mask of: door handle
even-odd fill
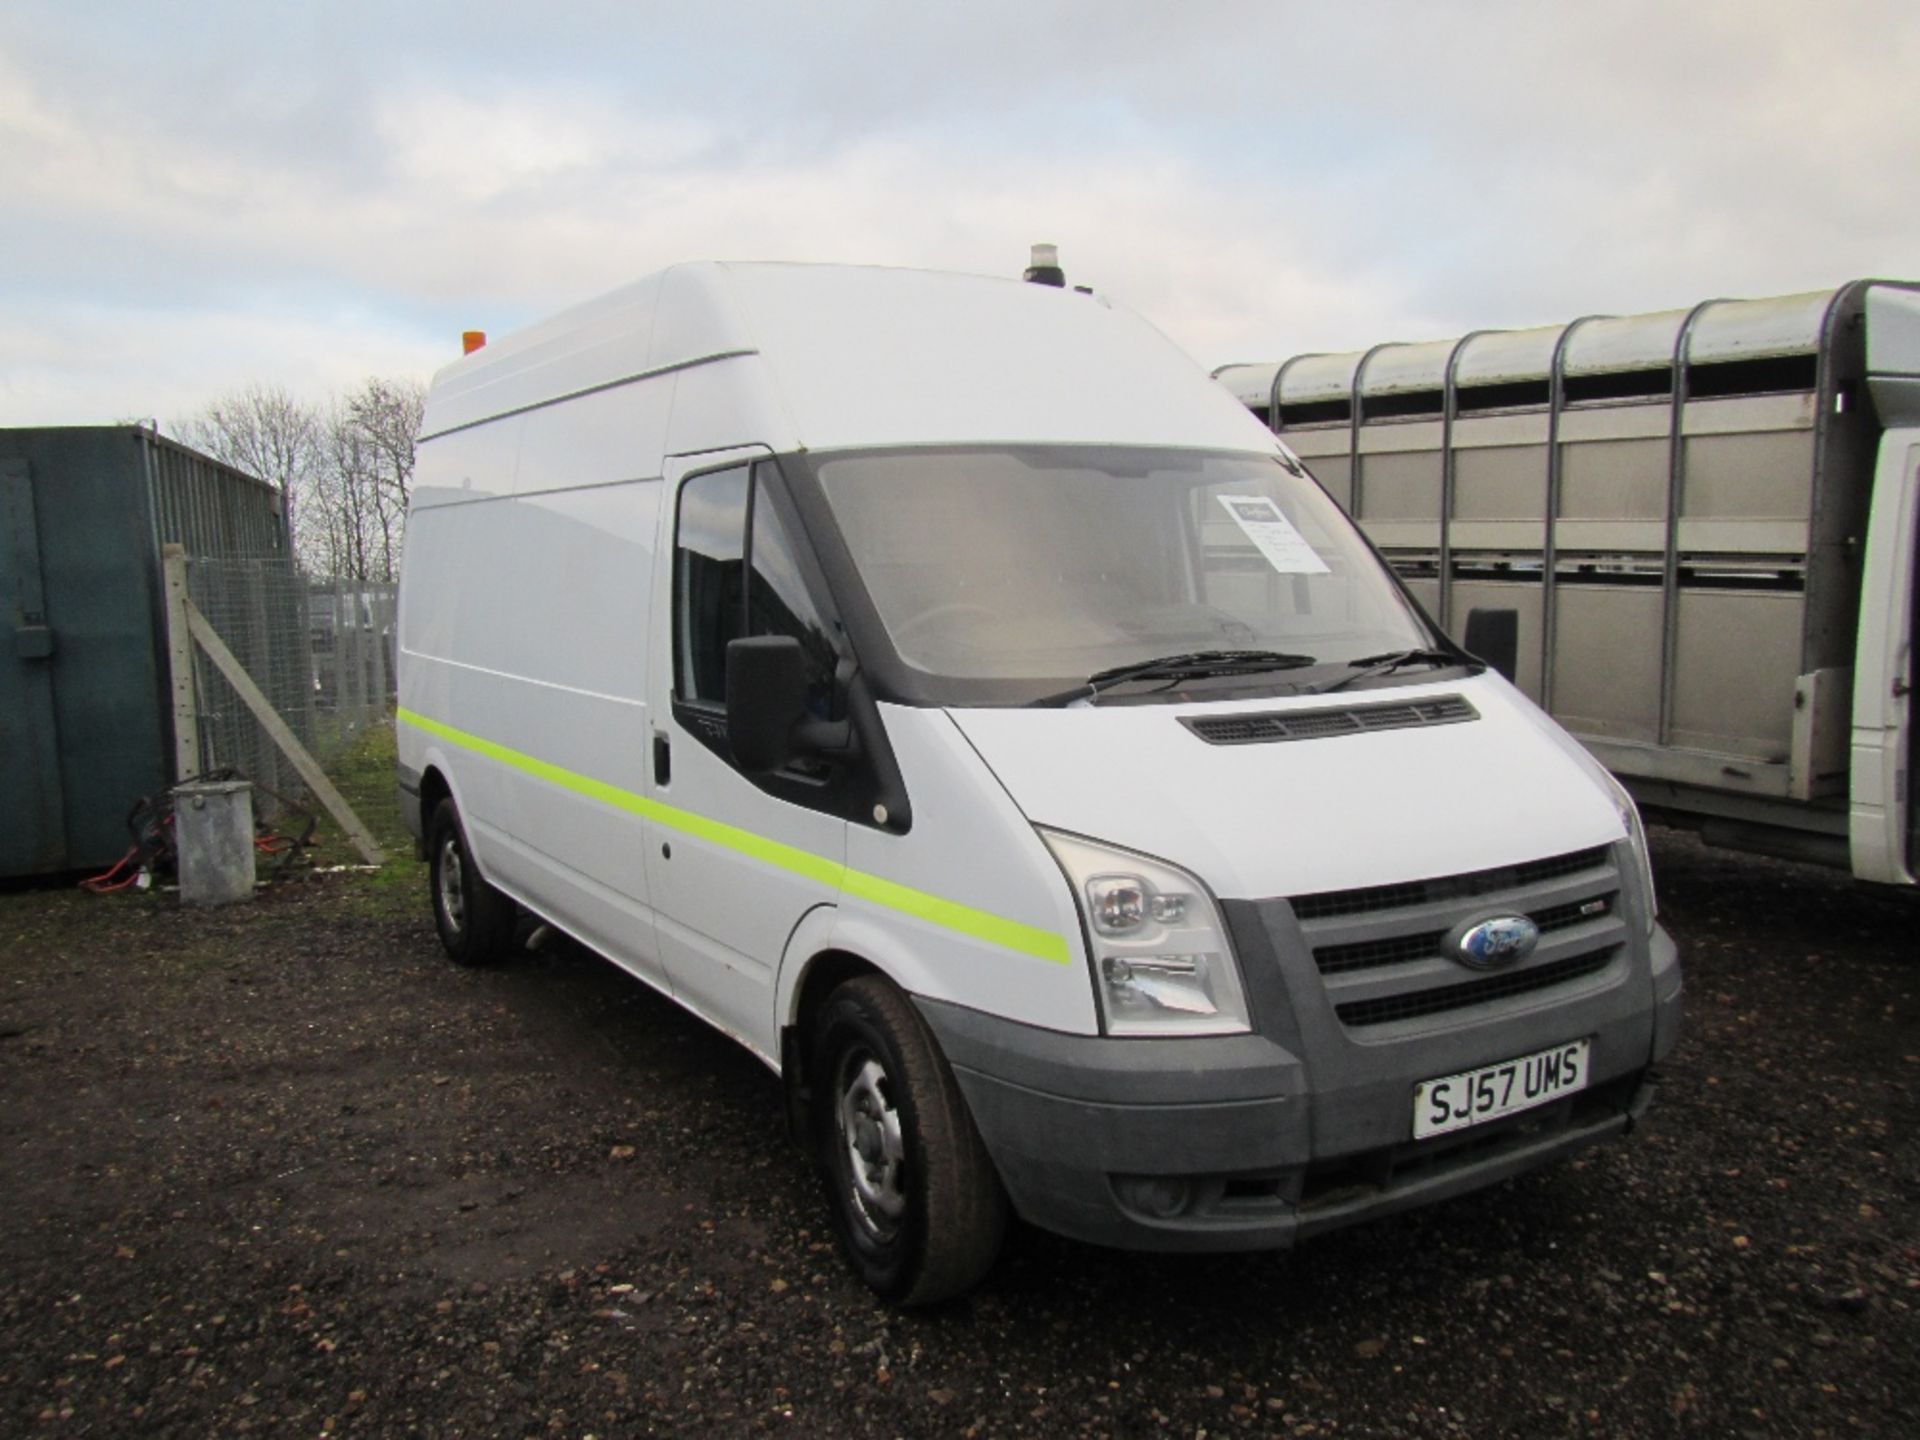
[[[32,621],[16,626],[14,633],[15,655],[22,660],[51,658],[54,650],[53,631],[43,623],[37,623],[37,618]]]
[[[665,734],[657,733],[653,737],[653,762],[654,778],[656,785],[664,787],[670,783],[671,769],[670,740]]]

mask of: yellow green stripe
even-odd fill
[[[398,721],[553,785],[838,890],[847,895],[1004,948],[1053,963],[1071,964],[1071,954],[1063,936],[862,872],[817,855],[651,799],[547,762],[402,708],[397,713]]]

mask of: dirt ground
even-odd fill
[[[167,896],[39,890],[0,896],[0,1435],[619,1435],[770,1432],[797,1435],[1911,1435],[1920,1421],[1920,1121],[1914,906],[1818,871],[1718,854],[1662,834],[1656,852],[1664,920],[1681,940],[1688,981],[1688,1027],[1648,1124],[1627,1140],[1478,1195],[1273,1255],[1198,1260],[1121,1255],[1018,1229],[1000,1270],[977,1296],[934,1313],[899,1315],[872,1301],[834,1254],[811,1171],[783,1137],[773,1079],[743,1052],[594,957],[565,945],[479,973],[450,967],[431,934],[417,866],[307,878],[228,912],[184,913]]]

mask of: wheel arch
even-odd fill
[[[438,748],[433,748],[424,756],[419,788],[420,830],[422,838],[423,858],[433,815],[442,800],[452,800],[467,840],[468,859],[484,879],[490,881],[487,864],[480,852],[482,847],[475,843],[468,810],[454,776],[452,767]]]
[[[419,821],[419,833],[423,836],[422,845],[433,814],[441,800],[453,797],[452,788],[441,766],[436,762],[429,762],[420,778],[418,791]]]
[[[930,981],[924,962],[892,929],[833,905],[820,905],[809,911],[794,928],[782,958],[776,989],[774,1023],[790,1134],[804,1145],[808,1135],[810,1036],[813,1017],[827,997],[841,984],[860,975],[877,974],[909,996],[928,992]]]

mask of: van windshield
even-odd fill
[[[942,699],[1032,700],[1116,667],[1192,652],[1272,651],[1288,663],[1286,674],[1237,674],[1209,684],[1305,689],[1324,683],[1360,659],[1433,645],[1435,637],[1342,514],[1312,479],[1277,457],[1093,447],[856,451],[814,457],[812,467],[849,557],[897,660]]]

